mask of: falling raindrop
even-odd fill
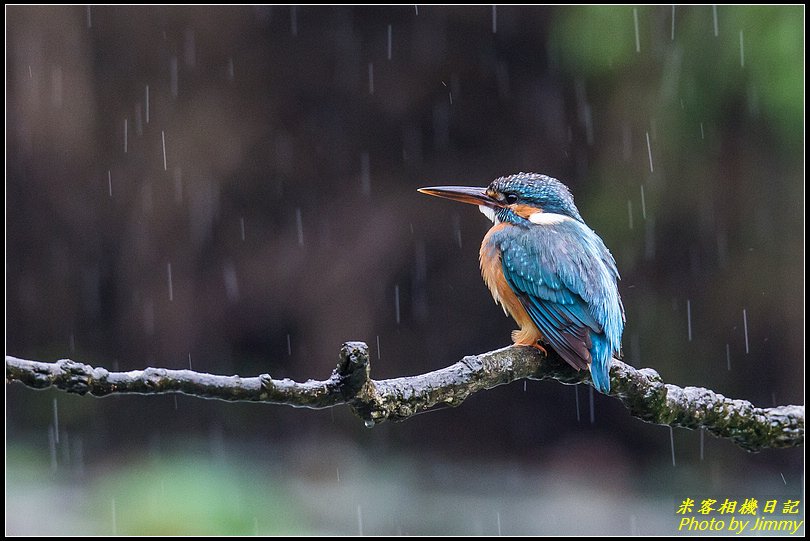
[[[415,11],[415,15],[418,16],[419,14],[418,5],[414,5]]]
[[[117,519],[116,502],[115,498],[111,499],[112,522],[112,535],[118,535],[117,524]]]
[[[783,474],[783,473],[780,472],[780,475],[782,479],[784,484],[787,485],[786,479]]]
[[[452,225],[455,237],[458,244],[459,248],[462,248],[462,241],[461,224],[460,215],[455,212],[452,216]]]
[[[339,467],[336,467],[336,474],[337,482],[340,483],[340,474]],[[330,408],[333,409],[335,408]]]
[[[593,119],[592,109],[590,103],[585,103],[582,110],[582,114],[584,122],[586,134],[586,142],[589,146],[593,146],[594,142],[594,138]]]
[[[641,198],[642,212],[642,216],[645,221],[646,219],[646,206],[645,195],[644,186],[642,183],[640,186]]]
[[[298,243],[302,247],[304,243],[303,229],[301,208],[297,207],[295,211],[296,213],[296,223]]]
[[[164,171],[168,170],[167,169],[166,143],[165,140],[165,131],[161,130],[162,143],[163,163]]]
[[[622,157],[624,161],[629,161],[632,156],[632,134],[631,129],[629,125],[625,124],[622,129]]]
[[[378,356],[378,361],[381,357],[380,338],[380,337],[378,334],[376,337],[377,350]]]
[[[74,463],[76,470],[76,474],[81,478],[84,474],[84,468],[85,466],[84,461],[83,444],[83,440],[79,437],[74,437],[73,442],[73,451]]]
[[[363,152],[361,155],[361,172],[360,176],[362,193],[366,196],[370,195],[371,184],[370,173],[370,156],[368,152]]]
[[[688,341],[692,342],[692,332],[691,311],[691,302],[688,298],[687,301],[687,309],[688,331]]]
[[[716,38],[719,34],[718,21],[717,9],[717,5],[712,5],[713,17],[713,25],[714,35]]]
[[[392,25],[388,23],[387,30],[387,59],[390,60],[392,59]]]
[[[702,426],[700,429],[700,460],[703,461],[704,459],[704,442],[705,430]]]
[[[653,172],[654,170],[653,165],[653,161],[651,149],[650,136],[648,131],[644,133],[646,134],[646,140],[648,152],[650,171]]]
[[[59,445],[59,425],[58,412],[57,399],[53,397],[53,416],[54,420],[53,424],[54,428],[55,443]]]
[[[748,328],[747,319],[747,314],[746,309],[743,309],[744,334],[745,340],[745,351],[747,355],[749,352]]]
[[[149,85],[145,85],[145,121],[148,125],[150,121],[150,98]]]
[[[497,6],[493,5],[492,8],[492,33],[497,33]]]
[[[291,356],[292,354],[291,343],[291,335],[288,333],[286,337],[287,339],[287,344],[288,356]]]
[[[640,38],[639,31],[638,12],[638,8],[633,8],[634,25],[635,31],[635,40],[636,52],[640,54]]]
[[[594,388],[591,386],[589,386],[589,393],[590,423],[593,425],[595,422],[595,415],[594,392]]]
[[[727,342],[726,346],[726,350],[727,370],[731,372],[731,367],[730,350],[730,346]]]
[[[674,431],[672,427],[671,426],[669,427],[670,433],[671,452],[672,464],[674,468],[676,464],[675,459],[674,436]]]
[[[59,66],[55,66],[51,72],[52,92],[51,97],[53,105],[58,108],[62,106],[63,96],[63,79],[62,68]]]
[[[672,4],[672,36],[670,39],[671,41],[675,41],[675,4]]]
[[[628,209],[629,229],[632,230],[633,228],[633,218],[632,207],[632,203],[630,199],[628,199],[627,204]]]
[[[108,170],[108,183],[109,193],[109,197],[112,197],[112,189],[111,174],[111,170]]]
[[[360,505],[358,503],[357,510],[357,518],[359,535],[363,537],[363,527],[362,510]],[[372,421],[372,425],[373,427],[373,423]]]
[[[227,74],[228,80],[233,80],[234,78],[234,64],[233,57],[229,57],[228,59],[227,68]]]
[[[193,370],[192,363],[192,356],[190,352],[188,354],[188,360],[189,370]]]
[[[700,122],[700,125],[701,139],[705,139],[704,126],[703,122]]]
[[[744,45],[744,41],[743,30],[740,30],[739,36],[740,38],[740,61],[741,67],[745,67]]]
[[[179,406],[178,399],[177,395],[175,393],[173,396],[173,402],[175,411],[177,411]]]
[[[63,444],[61,445],[62,451],[62,463],[69,466],[71,463],[71,448],[69,434],[66,429],[63,434]]]
[[[74,333],[71,333],[69,339],[69,346],[71,353],[75,353],[75,338]]]
[[[297,6],[291,6],[290,11],[290,15],[291,33],[294,37],[298,35]]]
[[[171,264],[169,261],[167,264],[168,290],[169,298],[170,302],[174,301],[173,300],[173,292],[172,271]]]
[[[58,468],[56,445],[55,429],[51,423],[48,428],[48,440],[49,450],[51,465],[51,469],[55,472]]]
[[[394,301],[395,305],[396,323],[399,324],[400,322],[400,295],[399,284],[395,285],[395,290]]]
[[[86,19],[87,27],[88,29],[92,28],[92,23],[91,6],[88,5],[86,8]]]
[[[260,536],[259,529],[258,517],[254,516],[253,519],[254,531],[254,535],[256,536]]]
[[[232,262],[226,262],[223,266],[223,279],[228,300],[233,302],[239,299],[239,291],[236,270]]]
[[[369,62],[368,67],[368,76],[369,94],[373,95],[374,93],[374,67],[372,62]]]
[[[171,93],[174,98],[177,98],[178,94],[178,61],[177,57],[173,55],[170,59],[170,87]]]
[[[576,418],[578,423],[582,422],[581,421],[580,412],[580,406],[578,393],[579,385],[573,385],[573,386],[575,393],[575,398]]]
[[[124,149],[124,153],[128,153],[128,121],[125,117],[124,122],[124,143],[123,145]]]
[[[501,519],[500,512],[496,512],[497,526],[497,535],[500,536],[502,535],[501,526]]]
[[[523,391],[524,393],[527,392],[527,380],[524,380],[523,385]]]

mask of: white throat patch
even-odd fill
[[[556,225],[570,219],[568,216],[552,213],[542,212],[535,212],[530,215],[528,219],[531,222],[538,225]]]
[[[484,205],[479,205],[479,211],[483,214],[495,224],[501,223],[500,222],[497,217],[495,209]]]

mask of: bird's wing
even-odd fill
[[[545,227],[533,228],[517,235],[503,238],[500,243],[502,266],[505,278],[544,337],[559,354],[572,366],[579,369],[587,369],[591,361],[591,332],[602,333],[603,327],[591,311],[588,304],[593,298],[593,284],[603,278],[605,269],[597,254],[591,253],[588,246],[577,233],[578,224],[561,224],[550,231]],[[595,276],[601,270],[602,276]]]

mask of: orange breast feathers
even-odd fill
[[[514,227],[506,223],[501,223],[492,227],[484,238],[480,250],[480,265],[483,278],[491,293],[496,303],[501,305],[504,309],[520,326],[520,330],[513,331],[512,336],[513,342],[517,345],[537,347],[542,336],[518,298],[506,281],[503,271],[500,253],[497,247],[491,240],[493,233],[505,227]]]

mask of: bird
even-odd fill
[[[515,345],[533,347],[548,355],[543,343],[550,345],[569,365],[578,370],[589,369],[594,388],[607,395],[610,391],[609,371],[613,357],[621,357],[621,339],[625,322],[625,312],[618,289],[619,275],[615,260],[601,238],[583,220],[566,185],[552,177],[534,173],[520,173],[497,178],[486,187],[454,186],[439,186],[420,188],[421,193],[475,205],[493,224],[484,237],[479,251],[481,274],[495,301],[521,327],[511,334]]]

